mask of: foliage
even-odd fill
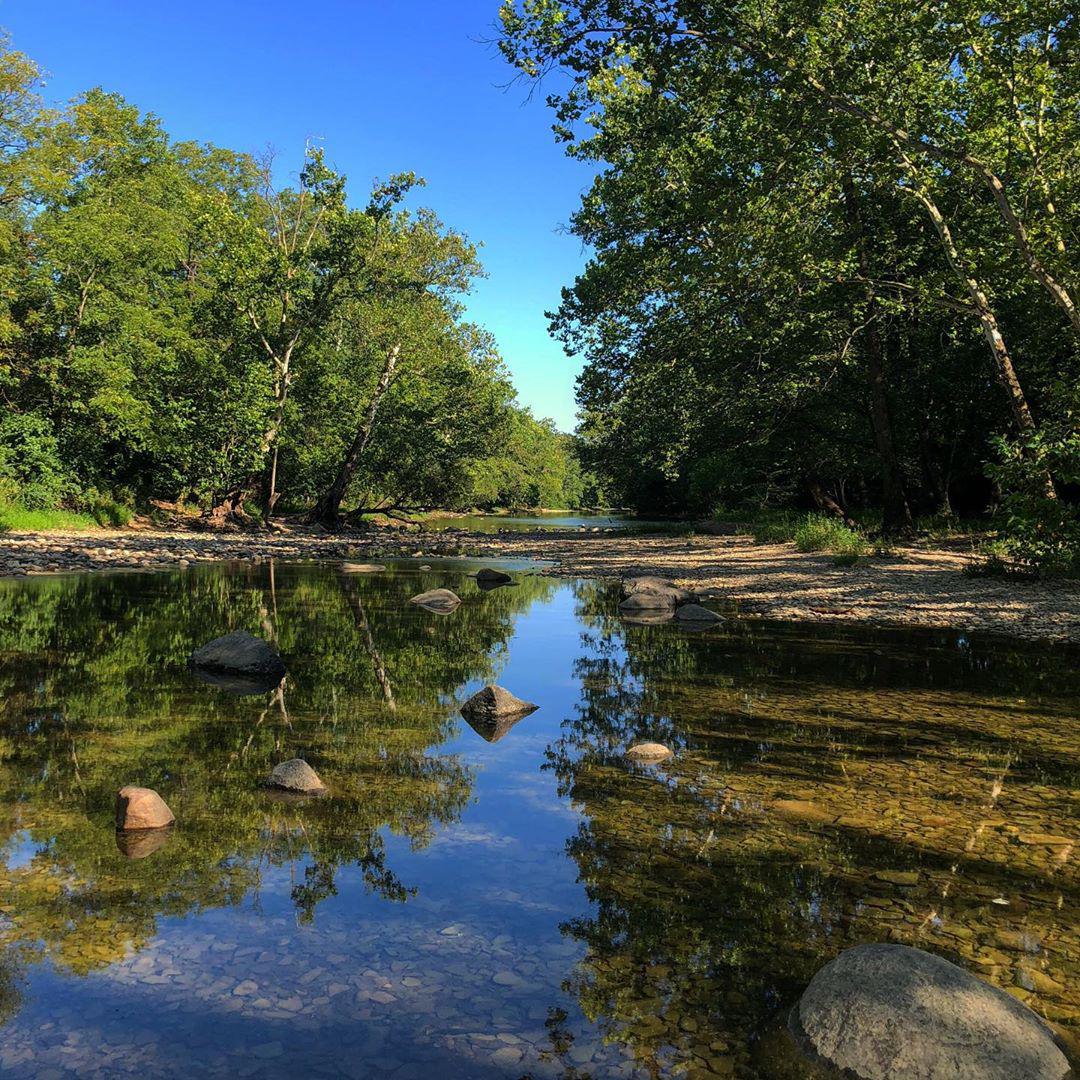
[[[1075,503],[1063,499],[1047,500],[1045,490],[1045,477],[1049,474],[1066,484],[1080,485],[1080,433],[1073,432],[1056,439],[1044,432],[1022,441],[1002,439],[995,441],[999,458],[988,470],[1005,492],[1001,510],[1007,536],[995,554],[1027,572],[1070,572],[1080,568],[1080,510]]]
[[[1027,472],[1038,473],[1034,440],[1042,431],[1076,433],[1062,390],[1080,382],[1080,266],[1074,241],[1080,229],[1080,24],[1073,4],[1021,1],[1000,12],[959,0],[927,6],[896,2],[779,3],[627,0],[527,0],[503,4],[500,47],[525,80],[543,80],[555,115],[555,136],[595,173],[571,226],[594,254],[553,315],[553,330],[587,360],[578,385],[584,460],[622,500],[637,506],[710,513],[716,506],[815,508],[825,495],[855,518],[876,511],[885,532],[910,531],[920,515],[983,515],[994,509],[994,441],[1003,435],[1023,445]],[[1008,514],[1011,526],[1072,511],[1031,505]],[[1009,472],[1019,498],[1054,502],[1045,481],[1039,493]],[[1067,478],[1054,474],[1060,504],[1076,504]]]
[[[278,504],[298,513],[319,502],[338,480],[339,498],[324,517],[334,525],[338,511],[380,505],[466,505],[504,496],[563,504],[573,491],[576,463],[565,440],[521,410],[490,335],[464,320],[461,298],[482,271],[474,245],[427,210],[406,209],[403,201],[424,182],[410,172],[392,176],[356,199],[321,149],[309,147],[294,184],[279,185],[275,163],[201,143],[173,141],[159,120],[114,94],[95,88],[56,111],[43,106],[38,68],[5,40],[0,45],[0,147],[0,480],[6,480],[9,511],[66,509],[118,524],[152,499],[184,503],[218,514],[272,513]],[[381,380],[390,351],[398,358],[392,377]]]
[[[866,553],[869,549],[869,545],[865,537],[839,520],[818,514],[810,514],[805,517],[795,529],[792,538],[798,550],[804,552],[827,551],[839,556],[852,556],[857,557]]]

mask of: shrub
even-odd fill
[[[1080,484],[1080,434],[1073,432],[1061,437],[1040,433],[1021,441],[998,439],[995,446],[999,460],[987,470],[1004,491],[1001,510],[1004,519],[1002,543],[996,555],[998,560],[1012,563],[1017,570],[1029,573],[1069,573],[1080,569],[1080,510],[1067,499],[1048,497],[1047,477],[1051,475],[1061,484]]]
[[[793,539],[798,550],[804,552],[827,551],[839,556],[848,556],[853,561],[867,552],[869,548],[866,538],[837,519],[817,514],[810,514],[805,517],[795,530]]]

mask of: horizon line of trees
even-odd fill
[[[491,335],[465,318],[462,297],[483,272],[475,245],[426,209],[408,210],[402,201],[424,181],[408,172],[377,183],[357,206],[320,148],[308,145],[296,184],[277,187],[273,162],[207,144],[171,140],[158,118],[101,89],[91,89],[59,110],[44,104],[40,68],[0,37],[0,501],[32,508],[88,508],[101,501],[144,507],[153,499],[184,504],[216,517],[300,513],[333,528],[345,515],[379,507],[566,506],[580,502],[583,486],[571,438],[520,405]]]
[[[511,0],[502,5],[498,45],[524,81],[544,87],[566,152],[597,169],[571,228],[595,253],[552,315],[553,332],[587,360],[578,385],[584,465],[596,471],[616,502],[680,509],[813,505],[881,519],[884,533],[907,532],[918,515],[999,513],[1017,556],[1043,565],[1075,563],[1080,546],[1077,506],[1080,456],[1080,11],[1062,0],[944,0],[918,6],[906,0]]]

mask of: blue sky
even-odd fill
[[[570,283],[586,258],[579,241],[562,230],[591,177],[586,167],[566,159],[550,133],[551,118],[540,95],[531,102],[523,85],[507,86],[513,73],[492,48],[477,39],[490,38],[499,0],[311,0],[307,3],[243,0],[0,0],[0,24],[10,31],[15,47],[31,55],[49,74],[46,97],[60,102],[97,84],[160,116],[171,134],[256,153],[273,147],[287,175],[296,175],[307,139],[321,139],[331,162],[348,175],[356,203],[361,203],[373,177],[413,169],[429,182],[414,202],[432,206],[446,222],[480,243],[488,275],[468,300],[470,317],[494,332],[523,402],[569,431],[574,418],[573,383],[579,365],[548,337],[544,313],[557,305],[561,286]]]

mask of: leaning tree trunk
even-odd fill
[[[388,351],[384,366],[374,390],[363,420],[352,441],[333,481],[311,512],[309,520],[332,529],[337,527],[341,504],[369,441],[380,405],[391,383],[400,353],[400,345],[395,345]]]
[[[854,235],[861,276],[867,284],[866,321],[864,335],[869,387],[871,424],[881,466],[883,509],[882,532],[887,536],[913,529],[912,517],[895,448],[892,419],[888,398],[885,353],[879,327],[880,312],[873,286],[869,283],[872,277],[864,224],[853,179],[850,174],[845,174],[843,184],[848,221]]]

